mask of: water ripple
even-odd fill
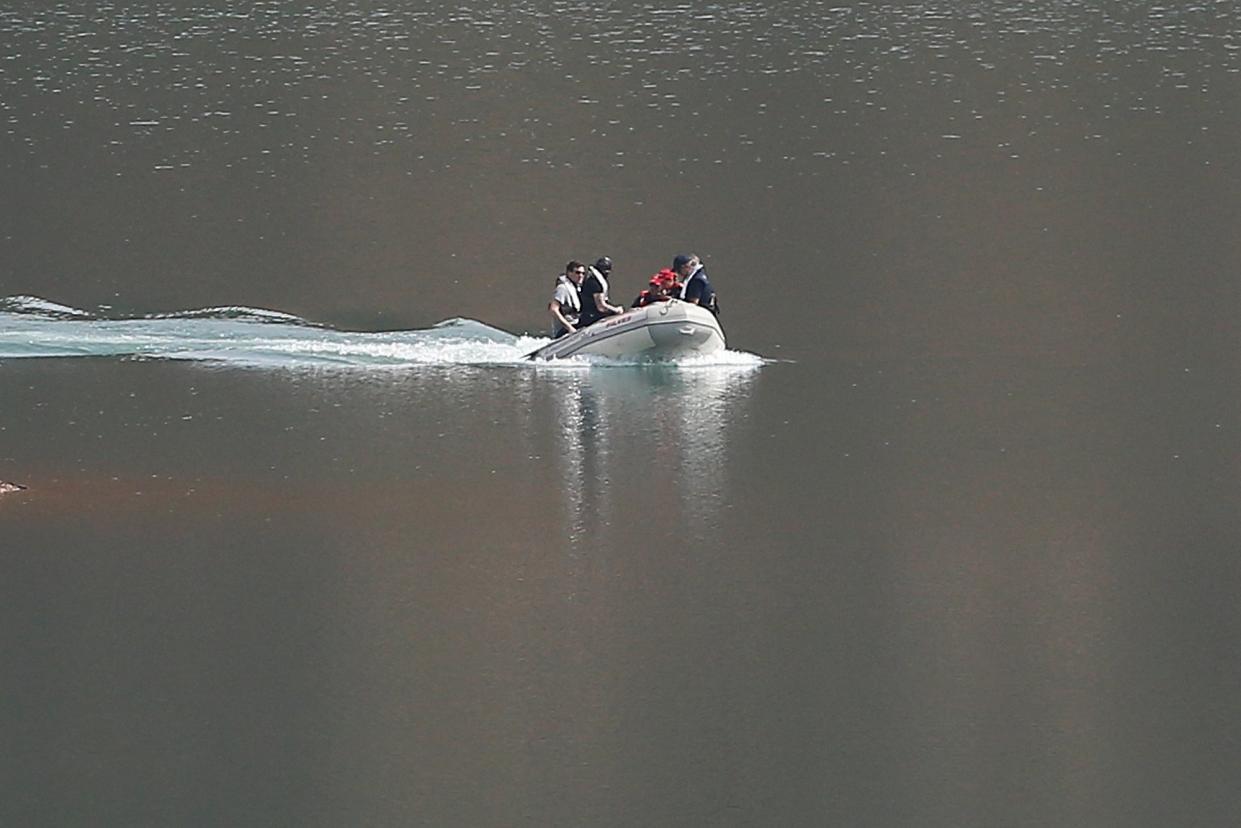
[[[929,108],[940,123],[912,125],[929,136],[959,132],[967,140],[979,121],[1042,118],[1050,97],[1089,113],[1092,134],[1107,134],[1107,121],[1124,111],[1170,118],[1190,110],[1208,126],[1233,114],[1211,104],[1240,72],[1241,20],[1232,2],[1172,7],[1021,0],[998,4],[923,3],[837,6],[817,2],[692,4],[587,7],[575,2],[492,4],[468,0],[447,10],[321,0],[297,6],[261,1],[139,9],[71,3],[0,10],[0,139],[29,156],[51,156],[51,145],[93,139],[104,156],[166,170],[233,162],[271,173],[285,164],[306,164],[345,145],[372,154],[399,153],[426,168],[492,152],[547,166],[583,163],[583,141],[656,160],[721,164],[757,163],[726,125],[761,120],[784,161],[841,160],[878,151],[861,133],[898,136],[927,98],[950,106]],[[685,125],[710,120],[715,138],[685,134]],[[534,113],[522,102],[533,98],[563,102]]]

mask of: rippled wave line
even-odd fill
[[[31,296],[0,297],[0,359],[86,357],[188,360],[256,367],[332,366],[370,369],[418,366],[531,366],[525,356],[547,342],[546,338],[515,335],[474,320],[451,318],[424,330],[373,332],[341,331],[282,312],[241,306],[225,306],[137,316],[112,318]],[[758,356],[727,350],[720,354],[677,361],[676,366],[689,368],[714,366],[757,367],[765,362]],[[562,367],[635,364],[606,360],[577,359],[564,361]]]

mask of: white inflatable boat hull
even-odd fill
[[[724,335],[715,316],[709,311],[695,304],[673,300],[628,310],[622,314],[601,320],[590,326],[559,338],[529,355],[530,359],[550,360],[584,355],[605,357],[610,359],[669,360],[684,356],[708,354],[725,349]]]

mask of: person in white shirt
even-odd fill
[[[557,338],[576,330],[581,307],[580,287],[586,271],[585,266],[580,262],[573,260],[568,263],[564,274],[558,276],[552,299],[547,307],[553,319],[552,337]]]

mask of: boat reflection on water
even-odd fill
[[[631,523],[636,515],[679,515],[681,526],[694,537],[704,538],[717,521],[727,487],[729,435],[744,418],[758,366],[693,366],[652,365],[553,372],[554,408],[559,428],[555,461],[561,468],[562,498],[568,509],[568,538],[575,542],[595,531]]]

